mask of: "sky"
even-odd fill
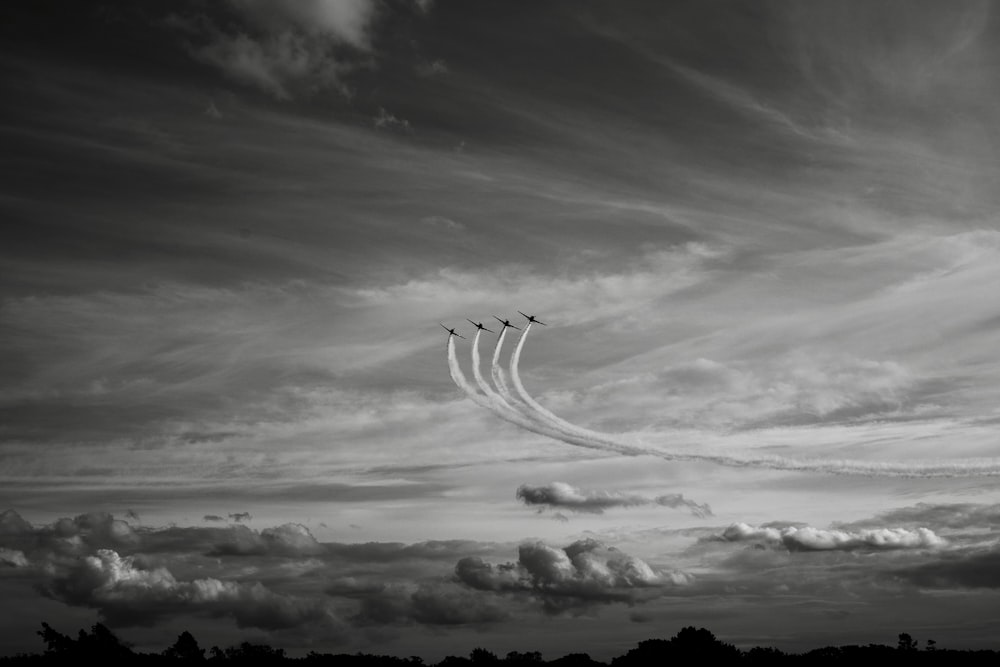
[[[141,651],[160,651],[189,629],[204,647],[263,641],[295,655],[366,651],[435,660],[472,651],[540,651],[547,660],[583,650],[601,661],[693,624],[745,650],[760,644],[795,652],[827,645],[893,643],[902,631],[943,648],[996,648],[1000,605],[1000,363],[1000,221],[1000,9],[995,2],[646,1],[216,0],[54,2],[13,0],[0,8],[0,217],[0,655],[41,651],[40,622],[70,635],[99,621]],[[513,323],[497,351],[498,316]],[[526,332],[521,310],[543,321]]]

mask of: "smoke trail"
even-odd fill
[[[481,361],[479,351],[479,342],[482,331],[477,329],[472,345],[472,361],[474,378],[479,388],[492,403],[496,406],[494,411],[499,410],[509,415],[515,415],[523,420],[524,416],[518,412],[500,395],[487,383],[481,371]]]
[[[519,403],[518,399],[514,397],[507,383],[506,378],[499,362],[503,343],[505,339],[507,329],[505,325],[501,331],[494,349],[491,366],[491,376],[499,394],[513,409],[517,409]]]
[[[584,429],[562,419],[537,402],[526,390],[521,382],[518,369],[521,354],[527,335],[533,323],[529,322],[520,336],[510,361],[510,375],[520,399],[547,423],[560,430],[580,435],[602,438],[602,434]]]
[[[551,429],[547,429],[535,423],[525,415],[515,410],[508,405],[506,410],[497,403],[478,393],[474,387],[470,384],[462,371],[456,355],[454,337],[449,336],[447,347],[447,353],[450,373],[453,381],[474,402],[478,405],[486,408],[504,420],[536,433],[555,439],[559,439],[556,433]]]
[[[892,462],[868,462],[853,460],[804,460],[771,455],[703,454],[663,450],[629,444],[613,436],[584,429],[560,418],[535,401],[521,383],[518,369],[520,354],[530,327],[530,322],[523,332],[512,355],[510,365],[511,376],[520,398],[539,423],[525,427],[540,433],[550,431],[546,434],[572,445],[630,455],[649,455],[672,461],[703,461],[731,467],[752,468],[864,476],[926,478],[1000,476],[1000,459],[971,459],[963,461],[924,461],[908,463]],[[494,367],[498,363],[499,353],[494,355]]]
[[[478,405],[491,409],[489,402],[474,389],[468,382],[464,375],[458,362],[455,350],[455,342],[453,336],[448,336],[447,350],[450,374],[456,385],[460,388]]]

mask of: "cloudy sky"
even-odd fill
[[[480,646],[496,652],[540,650],[547,659],[582,650],[602,660],[690,624],[739,646],[770,645],[793,651],[838,643],[893,643],[901,631],[948,648],[995,648],[1000,596],[1000,363],[1000,222],[1000,7],[990,2],[543,2],[395,0],[16,2],[0,9],[0,216],[0,601],[0,654],[38,650],[41,620],[68,634],[100,621],[141,650],[162,650],[187,628],[207,647],[253,640],[286,648],[290,653],[370,651],[436,659]],[[494,333],[480,338],[481,386],[472,368],[473,319],[498,332],[494,314],[524,326],[519,310],[538,316],[514,370],[509,361],[520,332],[509,330],[493,373]],[[450,369],[443,324],[457,328],[453,364]]]

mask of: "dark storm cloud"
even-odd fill
[[[656,505],[673,508],[685,508],[695,516],[703,518],[712,515],[711,508],[706,504],[700,504],[684,498],[682,494],[667,494],[655,497],[649,497],[616,491],[596,490],[583,490],[563,482],[555,482],[545,485],[536,485],[523,484],[517,488],[515,497],[528,505],[540,505],[548,509],[564,508],[570,511],[600,514],[610,508]]]
[[[554,548],[539,542],[522,544],[519,548],[517,563],[492,564],[477,557],[462,558],[455,566],[455,575],[459,581],[474,589],[502,593],[520,593],[528,595],[540,602],[547,613],[554,613],[598,603],[622,602],[633,603],[658,596],[673,588],[690,582],[690,575],[678,572],[657,572],[642,560],[606,546],[595,540],[588,539],[575,542],[564,548]]]

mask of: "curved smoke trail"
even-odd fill
[[[513,409],[517,410],[519,406],[520,401],[514,397],[507,383],[503,370],[500,365],[500,357],[502,348],[506,335],[507,328],[504,325],[495,345],[491,366],[491,376],[499,394]],[[530,416],[522,412],[526,417]]]
[[[523,332],[512,355],[510,366],[511,377],[523,406],[530,411],[536,421],[525,428],[577,446],[631,455],[651,455],[667,460],[709,462],[732,467],[751,468],[764,468],[778,470],[881,477],[915,477],[924,478],[1000,476],[1000,462],[996,459],[971,459],[964,461],[927,461],[907,463],[891,462],[868,462],[853,460],[806,460],[770,455],[705,454],[667,451],[629,444],[613,436],[584,429],[562,419],[545,408],[531,397],[521,382],[518,369],[520,354],[530,327],[530,322]],[[497,373],[499,351],[494,356],[494,379],[503,375]]]
[[[482,330],[477,330],[473,340],[471,353],[474,379],[479,388],[494,407],[494,412],[499,411],[508,416],[512,416],[523,419],[524,415],[519,412],[506,401],[504,397],[499,394],[491,387],[482,374],[481,369],[481,361],[479,351],[479,343]],[[494,356],[499,357],[499,350]]]
[[[510,360],[510,373],[514,386],[521,401],[531,409],[545,422],[558,429],[569,433],[597,439],[603,439],[604,435],[578,426],[559,417],[537,402],[525,389],[520,379],[519,372],[519,365],[520,357],[527,335],[533,323],[529,322],[520,336]]]
[[[447,351],[450,373],[454,383],[463,390],[466,395],[478,405],[486,408],[504,420],[536,433],[555,439],[560,439],[553,430],[541,427],[524,414],[512,408],[508,405],[506,410],[486,396],[479,394],[474,387],[470,384],[462,371],[456,355],[454,337],[449,336]]]

